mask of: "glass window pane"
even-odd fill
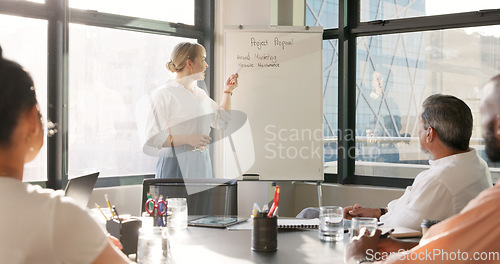
[[[4,57],[15,61],[22,65],[26,71],[30,73],[36,86],[37,97],[44,120],[44,124],[46,124],[47,102],[47,21],[12,16],[0,15],[0,45],[2,46]],[[47,181],[47,149],[45,143],[35,160],[25,165],[24,172],[24,181]]]
[[[465,101],[471,109],[474,117],[474,126],[471,144],[485,160],[479,105],[480,94],[483,84],[500,71],[500,26],[470,28],[364,37],[358,37],[356,143],[357,150],[356,161],[356,173],[362,175],[405,177],[414,178],[420,170],[427,168],[429,156],[421,152],[418,137],[418,120],[422,101],[430,95],[438,93],[455,95]],[[499,176],[499,164],[490,163],[494,182]]]
[[[322,26],[325,28],[338,28],[338,21],[339,17],[338,13],[339,7],[338,0],[306,0],[306,25],[311,26]]]
[[[324,123],[323,127],[324,131],[324,160],[325,164],[324,173],[337,173],[337,156],[338,150],[337,146],[338,126],[338,40],[334,39],[335,40],[323,40],[323,85],[324,89],[323,94],[324,97],[323,102],[323,110],[324,108],[323,117]]]
[[[361,21],[384,20],[404,18],[424,16],[448,14],[464,12],[477,11],[487,9],[495,9],[500,8],[500,5],[498,1],[485,0],[469,1],[441,0],[408,0],[404,1],[382,0],[361,0]]]
[[[166,82],[170,76],[165,65],[172,49],[178,42],[195,40],[165,36],[70,24],[69,85],[69,174],[70,178],[92,171],[100,171],[102,176],[114,176],[154,174],[157,158],[145,155],[140,144],[135,109],[139,100],[153,90]]]
[[[69,7],[86,10],[94,10],[101,12],[121,15],[151,19],[171,22],[176,23],[181,23],[189,25],[194,25],[194,12],[195,14],[194,0],[144,0],[140,1],[130,0],[108,0],[104,1],[100,0],[69,0]]]
[[[338,150],[337,146],[338,126],[338,39],[323,40],[323,93],[324,99],[323,104],[324,114],[323,112],[324,146],[324,160],[325,164],[324,173],[337,173],[337,156]],[[338,27],[338,0],[306,0],[306,25],[313,26],[322,26],[325,28],[331,28]]]

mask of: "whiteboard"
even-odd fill
[[[239,84],[232,96],[232,109],[243,112],[247,117],[245,125],[238,131],[232,134],[230,144],[225,144],[224,161],[224,170],[226,177],[241,176],[241,174],[258,174],[261,180],[323,180],[323,133],[322,60],[322,27],[239,27],[225,27],[224,38],[224,57],[225,63],[224,80],[239,68]]]

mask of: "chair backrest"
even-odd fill
[[[144,205],[148,198],[147,196],[149,192],[153,197],[163,195],[164,198],[187,198],[188,210],[188,215],[237,215],[237,181],[224,179],[145,179],[143,182],[142,212],[146,211]]]

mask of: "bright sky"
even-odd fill
[[[447,13],[455,13],[471,11],[475,11],[485,9],[495,9],[500,8],[500,1],[496,0],[477,0],[471,1],[449,0],[426,0],[426,11],[427,15],[433,15]]]
[[[427,15],[434,15],[455,13],[475,11],[487,9],[496,9],[500,8],[500,1],[496,0],[472,0],[474,1],[466,0],[426,0],[426,11]],[[484,35],[500,36],[500,26],[489,26],[485,27],[479,27],[464,29],[468,33],[478,32]]]
[[[102,12],[153,19],[178,23],[190,24],[194,24],[194,0],[143,0],[139,1],[135,0],[69,0],[69,7],[85,10],[96,10]],[[46,0],[27,0],[33,2],[44,3]]]

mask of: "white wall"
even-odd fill
[[[334,205],[343,207],[353,205],[357,203],[362,206],[375,208],[384,207],[392,200],[400,197],[404,193],[404,189],[398,188],[381,187],[354,185],[322,184],[322,190],[323,196],[322,201],[322,205]],[[317,187],[315,184],[307,183],[296,183],[295,186],[294,208],[292,212],[286,212],[290,215],[296,215],[303,209],[309,207],[318,207],[318,200]]]
[[[105,200],[104,195],[107,194],[110,201],[116,208],[119,214],[130,214],[136,216],[140,216],[142,205],[141,207],[142,199],[142,185],[130,185],[128,186],[123,186],[103,188],[95,188],[89,201],[88,206],[90,208],[94,208],[96,203],[101,207],[106,207],[107,205]]]

